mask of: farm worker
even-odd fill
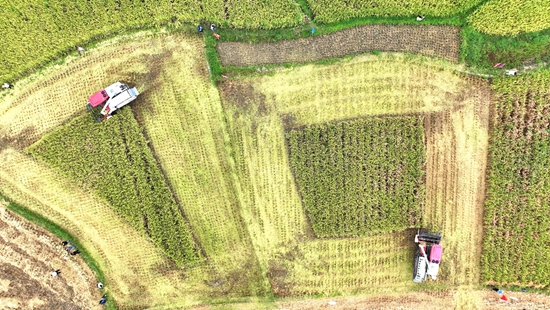
[[[64,246],[67,246],[70,242],[66,240],[62,242],[63,247]]]
[[[216,39],[220,39],[221,37],[221,36],[215,33],[213,35]]]
[[[67,248],[66,249],[67,252],[71,252],[69,251],[73,250],[77,248],[73,245],[72,245]]]
[[[83,53],[85,52],[85,49],[83,47],[79,46],[77,46],[77,51]]]
[[[59,269],[54,271],[51,273],[51,276],[54,277],[60,274],[61,272]]]
[[[4,89],[8,89],[13,88],[13,85],[8,83],[3,83],[2,88]]]
[[[102,289],[104,285],[103,284],[102,282],[99,282],[97,285],[98,288],[101,289]]]
[[[416,18],[416,20],[420,22],[421,21],[426,17],[422,15],[418,15]]]
[[[198,33],[199,32],[202,32],[203,31],[203,27],[202,24],[199,24],[197,28]]]
[[[103,295],[101,301],[100,299],[99,304],[105,304],[107,301],[107,295],[105,295],[107,294]]]
[[[312,28],[311,31],[312,36],[313,35],[315,31],[315,28]]]
[[[515,69],[510,69],[512,70],[508,70],[504,73],[509,76],[513,76],[517,75],[517,70]]]
[[[211,30],[214,31],[215,31],[216,27],[215,24],[211,24],[210,27]]]
[[[70,253],[73,257],[74,256],[80,253],[80,251],[78,250],[76,250]]]
[[[505,295],[502,295],[500,298],[500,300],[505,301],[505,302],[508,301],[508,300]]]

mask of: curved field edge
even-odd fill
[[[6,202],[6,208],[29,222],[43,228],[61,240],[69,240],[80,251],[79,256],[85,261],[87,265],[93,272],[97,279],[97,282],[103,282],[106,286],[105,291],[108,293],[109,286],[104,274],[98,263],[85,247],[81,243],[78,239],[59,226],[38,214],[31,211],[20,205],[8,200],[0,191],[0,199]],[[113,298],[109,298],[105,308],[113,310],[116,308]]]
[[[106,201],[124,218],[147,238],[151,238],[152,241],[179,265],[198,263],[203,259],[200,255],[198,247],[194,240],[188,224],[176,203],[163,175],[152,155],[130,108],[118,112],[116,117],[107,122],[96,122],[92,113],[77,117],[43,137],[37,142],[25,149],[25,152],[53,167],[71,179],[85,190],[89,190]]]
[[[129,30],[168,24],[179,28],[183,22],[197,23],[201,21],[211,21],[223,26],[230,26],[240,28],[274,28],[294,26],[301,22],[303,15],[298,4],[290,0],[275,0],[266,5],[265,3],[236,0],[202,2],[198,1],[155,1],[123,2],[109,1],[100,3],[80,0],[69,3],[62,1],[14,1],[0,5],[4,23],[0,24],[0,29],[4,35],[0,45],[0,58],[5,61],[0,71],[0,80],[11,80],[47,61],[52,61],[74,49],[76,45],[83,45],[109,35]],[[189,26],[190,31],[197,26]]]

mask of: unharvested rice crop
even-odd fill
[[[491,0],[481,6],[468,17],[469,23],[478,30],[484,33],[505,36],[514,36],[523,33],[533,32],[545,29],[550,27],[550,0],[531,0],[527,1],[521,0]]]
[[[288,131],[286,137],[289,146],[290,160],[303,201],[316,235],[322,237],[360,236],[368,233],[399,230],[418,224],[425,195],[423,184],[423,167],[425,160],[423,118],[418,116],[403,116],[405,117],[372,118],[310,126]]]
[[[68,124],[47,135],[28,149],[29,153],[56,168],[59,172],[68,176],[84,189],[92,191],[107,202],[135,227],[152,240],[180,265],[197,262],[201,258],[188,226],[182,215],[182,211],[178,208],[166,183],[129,108],[120,111],[115,117],[100,123],[94,121],[92,114],[85,115],[75,119]]]
[[[176,26],[183,22],[197,23],[205,20],[217,23],[218,27],[229,26],[244,28],[270,28],[294,26],[302,20],[302,14],[298,5],[290,0],[251,1],[243,0],[179,1],[157,0],[129,1],[117,1],[113,0],[99,1],[78,0],[74,1],[52,0],[18,0],[0,3],[0,32],[2,36],[0,43],[0,80],[12,80],[26,71],[33,69],[47,61],[51,61],[80,45],[99,37],[116,33],[124,29],[131,29],[155,26],[172,22]]]
[[[482,262],[484,281],[502,284],[514,284],[536,286],[550,286],[550,253],[548,245],[550,241],[550,220],[548,215],[550,211],[550,185],[548,179],[550,172],[550,121],[548,116],[550,112],[550,72],[543,71],[538,73],[510,79],[498,79],[493,86],[496,96],[494,119],[493,140],[490,149],[490,163],[488,177],[489,186],[485,206],[485,231],[484,250]]]
[[[314,15],[315,20],[323,23],[327,23],[359,17],[378,16],[415,16],[419,14],[434,16],[449,16],[466,11],[477,4],[482,0],[457,0],[459,1],[447,0],[442,1],[434,0],[407,0],[403,1],[397,0],[384,0],[380,1],[370,0],[353,0],[349,1],[341,0],[307,0]]]

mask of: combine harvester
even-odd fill
[[[102,121],[111,117],[112,117],[113,113],[124,106],[135,100],[139,94],[135,87],[131,88],[127,85],[121,82],[117,82],[97,92],[88,98],[88,102],[86,106],[88,110],[104,105],[100,113],[104,116],[96,121]]]
[[[418,245],[418,249],[415,256],[414,269],[413,281],[419,283],[423,282],[429,276],[434,280],[436,280],[442,255],[443,248],[439,244],[441,241],[441,235],[438,233],[432,233],[425,231],[420,231],[415,236],[415,241]]]

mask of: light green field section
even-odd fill
[[[506,36],[515,36],[521,33],[525,33],[539,31],[545,29],[550,28],[550,0],[531,0],[527,1],[521,0],[490,0],[485,3],[475,10],[468,18],[469,23],[478,30],[488,34]]]
[[[309,65],[280,70],[275,74],[254,80],[253,84],[255,89],[266,96],[266,104],[285,116],[288,126],[299,126],[370,115],[421,113],[435,112],[447,109],[456,101],[468,94],[468,86],[455,71],[461,67],[443,61],[433,60],[420,56],[393,54],[383,54],[379,56],[371,55],[359,56],[351,59],[339,61],[331,65]]]
[[[480,0],[385,0],[383,1],[369,0],[307,0],[315,16],[315,21],[326,23],[360,17],[383,16],[415,16],[419,14],[423,14],[429,16],[448,16],[463,12],[475,6]]]
[[[349,294],[358,291],[367,291],[372,292],[388,290],[399,290],[412,287],[412,265],[415,246],[413,241],[415,230],[409,230],[402,232],[350,239],[330,239],[318,240],[297,244],[282,251],[271,261],[270,270],[274,292],[281,295],[322,295]]]

